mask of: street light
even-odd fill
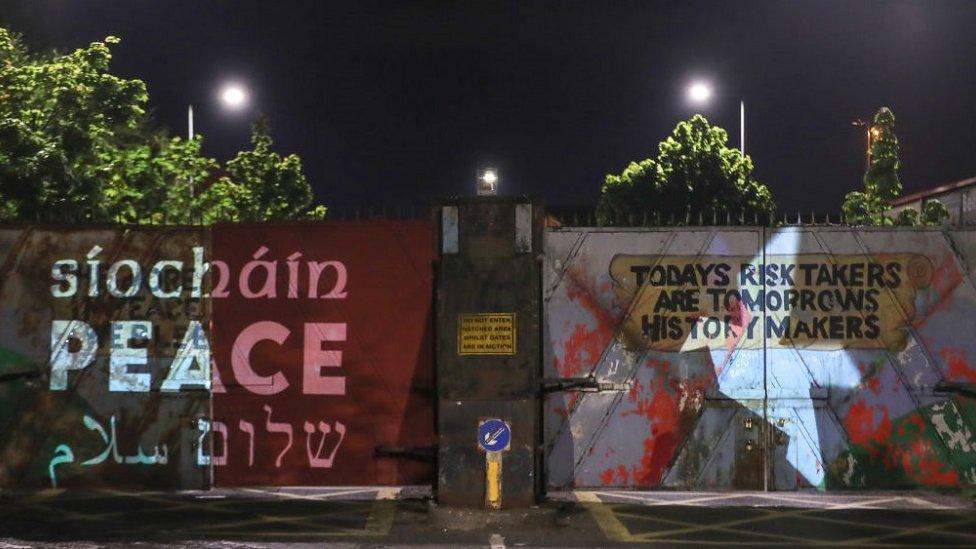
[[[237,110],[245,106],[248,100],[248,95],[246,89],[241,85],[234,83],[227,83],[221,89],[219,95],[220,102],[226,107],[233,110]],[[187,108],[187,140],[191,142],[194,138],[194,113],[192,103]],[[191,177],[190,184],[190,197],[193,198],[194,194],[194,183]]]
[[[242,107],[246,104],[248,97],[244,88],[237,84],[230,83],[224,86],[220,94],[221,102],[227,107],[231,109],[238,109]]]
[[[221,88],[218,96],[221,104],[227,108],[233,110],[238,110],[246,105],[248,101],[248,93],[244,87],[235,83],[228,83]],[[193,127],[194,125],[194,115],[192,105],[188,105],[188,140],[192,140],[194,135]]]
[[[498,176],[497,171],[493,168],[489,167],[481,170],[478,176],[477,193],[478,196],[493,196],[497,194],[497,186]]]
[[[688,97],[693,103],[702,104],[708,101],[712,95],[712,88],[708,83],[701,81],[693,82],[688,89]]]
[[[695,104],[700,105],[707,103],[712,96],[713,92],[711,85],[704,81],[695,81],[688,87],[687,94],[690,101]],[[745,111],[744,100],[740,100],[740,154],[745,157]]]
[[[863,119],[857,119],[851,122],[853,126],[864,127],[866,134],[866,157],[865,170],[870,169],[871,149],[872,141],[878,137],[880,133],[879,129]]]

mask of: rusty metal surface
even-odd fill
[[[976,309],[972,269],[976,261],[976,233],[965,230],[809,228],[781,229],[556,229],[547,232],[544,278],[544,375],[554,377],[593,376],[624,385],[618,390],[555,393],[547,398],[545,424],[548,486],[792,489],[959,487],[976,483],[976,450],[972,435],[976,420],[972,388],[976,378],[976,340],[971,335]],[[694,276],[694,269],[727,263],[731,278]],[[776,265],[763,276],[735,276],[759,264]],[[743,299],[722,300],[734,290],[737,297],[764,295],[756,304]],[[689,298],[686,290],[696,290],[700,301]],[[781,302],[795,299],[788,311]]]
[[[229,274],[226,289],[215,278],[213,298],[214,354],[221,383],[214,386],[212,438],[215,482],[217,486],[424,484],[432,481],[434,464],[410,458],[434,446],[432,335],[432,255],[429,223],[410,221],[339,221],[289,224],[219,225],[213,229],[215,256]],[[402,449],[377,456],[377,449]]]
[[[196,466],[195,420],[209,415],[209,394],[204,390],[160,391],[188,329],[194,322],[205,325],[208,317],[204,301],[193,293],[194,248],[202,253],[206,236],[201,230],[177,228],[24,228],[0,228],[0,487],[121,487],[200,488],[206,485],[206,470]],[[180,260],[186,266],[181,276],[170,267],[152,284],[153,265]],[[151,338],[143,339],[127,322],[151,327]],[[73,338],[58,328],[69,322],[76,329]],[[72,355],[78,357],[74,364],[62,361]],[[140,271],[141,277],[133,276],[133,266]],[[91,350],[90,361],[80,358]]]

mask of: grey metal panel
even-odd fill
[[[532,250],[533,230],[532,215],[532,203],[526,203],[524,204],[516,204],[515,209],[515,249],[516,253],[530,253]]]
[[[441,209],[441,214],[442,253],[447,254],[457,254],[459,251],[458,207],[454,206],[443,206]]]

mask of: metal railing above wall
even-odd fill
[[[102,219],[97,217],[91,208],[74,216],[56,212],[38,212],[29,219],[19,219],[1,223],[18,224],[70,225],[84,225],[89,224],[110,225],[150,226],[171,225],[186,226],[206,224],[203,218],[197,218],[187,222],[184,216],[180,216],[179,220],[167,215],[157,216],[134,222],[128,222],[119,217],[112,219]],[[329,207],[325,220],[416,220],[429,219],[430,206],[413,204],[399,205],[381,205]]]
[[[650,210],[621,213],[602,213],[593,208],[556,207],[547,207],[548,223],[549,227],[670,227],[693,226],[762,226],[766,227],[824,225],[840,226],[848,224],[841,213],[798,212],[769,214],[721,209],[678,212],[664,212]]]

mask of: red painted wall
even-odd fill
[[[221,225],[212,229],[212,340],[214,363],[212,456],[216,486],[420,484],[432,481],[434,464],[410,460],[374,457],[377,446],[420,447],[434,445],[432,342],[432,255],[429,223],[420,221],[341,221],[266,225]]]

